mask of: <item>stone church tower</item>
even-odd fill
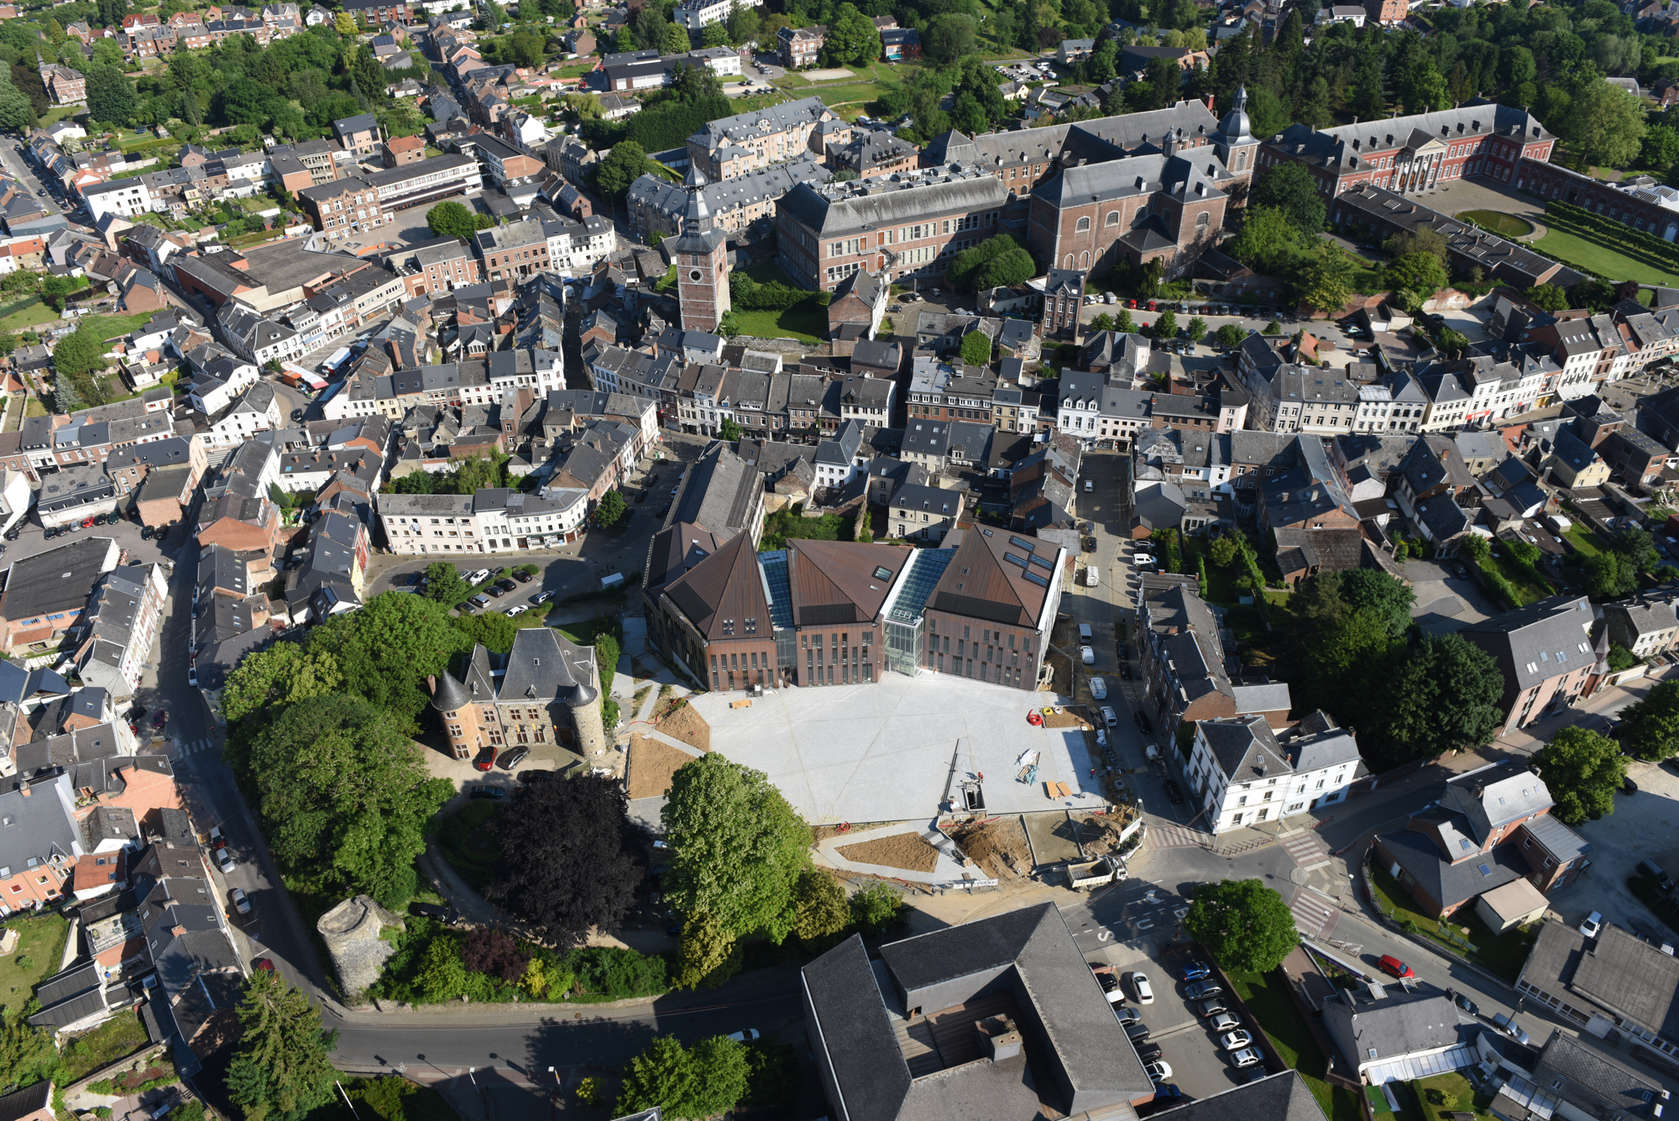
[[[681,236],[672,244],[673,258],[677,268],[677,284],[681,327],[686,330],[714,332],[721,318],[731,308],[725,234],[716,228],[701,189],[706,183],[704,174],[691,168],[686,185],[687,199]]]

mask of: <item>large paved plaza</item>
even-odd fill
[[[763,770],[810,823],[929,820],[939,812],[955,759],[957,784],[970,774],[981,774],[987,810],[997,814],[1103,805],[1083,732],[1076,729],[1048,730],[1027,723],[1029,708],[1051,702],[1052,696],[927,672],[914,678],[888,672],[882,681],[866,685],[783,689],[752,698],[750,707],[730,707],[746,697],[740,693],[709,693],[696,696],[693,703],[710,725],[712,747],[732,760]],[[1038,780],[1030,785],[1016,782],[1017,760],[1028,749],[1038,751]],[[1070,797],[1050,798],[1045,783],[1064,782],[1072,792]]]

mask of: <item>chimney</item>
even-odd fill
[[[31,796],[32,790],[31,784],[26,781],[19,783],[18,789],[21,796],[26,798]]]

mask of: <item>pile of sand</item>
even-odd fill
[[[847,860],[859,863],[891,867],[924,873],[933,871],[937,864],[938,850],[917,833],[906,832],[837,847],[837,852]]]
[[[693,756],[674,747],[648,736],[637,734],[632,735],[627,757],[625,781],[628,799],[663,796],[668,791],[672,777],[680,767],[693,760]]]
[[[951,831],[952,837],[968,858],[978,864],[988,876],[1000,879],[1027,876],[1033,867],[1033,861],[1023,826],[1018,815],[964,824]]]
[[[710,751],[710,728],[704,718],[686,700],[681,700],[653,722],[653,727],[661,733],[704,752]]]

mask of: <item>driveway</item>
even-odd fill
[[[1499,613],[1474,580],[1456,576],[1443,567],[1428,561],[1411,560],[1404,563],[1404,577],[1411,582],[1414,599],[1412,617],[1422,631],[1436,635],[1454,632]]]

